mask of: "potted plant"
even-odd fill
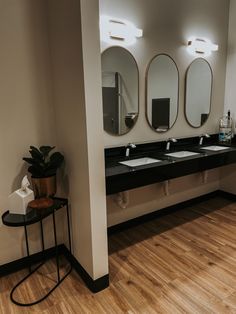
[[[28,170],[31,174],[32,184],[35,195],[35,198],[48,197],[53,197],[56,193],[56,174],[57,170],[63,162],[64,158],[62,154],[58,152],[51,153],[55,147],[47,146],[42,146],[38,148],[34,147],[35,146],[30,146],[29,152],[32,157],[24,157],[23,160],[27,162],[31,166],[29,166]]]

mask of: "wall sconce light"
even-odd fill
[[[136,28],[131,22],[117,18],[113,18],[108,16],[101,16],[100,21],[100,32],[101,40],[105,42],[110,44],[131,45],[135,43],[137,38],[139,38],[143,36],[143,30],[141,29]]]
[[[213,51],[218,51],[218,45],[214,44],[209,40],[205,38],[203,38],[191,37],[188,41],[188,48],[187,48],[190,54],[196,56],[203,56],[205,57],[210,56]]]

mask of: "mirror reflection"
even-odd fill
[[[206,60],[201,58],[194,60],[188,69],[186,79],[186,97],[185,110],[186,118],[189,124],[193,127],[197,128],[202,126],[206,122],[208,118],[210,113],[211,103],[212,79],[212,72],[211,68],[209,64]]]
[[[147,74],[146,89],[147,94],[146,105],[146,111],[147,119],[150,125],[155,131],[160,132],[165,132],[169,130],[174,124],[177,118],[178,110],[179,77],[178,70],[176,65],[172,58],[167,55],[162,54],[156,56],[151,62],[149,66]]]
[[[137,121],[139,107],[138,84],[138,70],[136,62],[133,56],[125,49],[121,47],[110,47],[102,53],[102,83],[103,105],[103,112],[104,128],[106,132],[115,135],[121,135],[125,134],[131,130]]]

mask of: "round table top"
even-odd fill
[[[13,214],[8,211],[5,212],[2,216],[2,221],[4,225],[12,227],[17,227],[29,225],[33,224],[40,221],[45,218],[52,214],[55,210],[56,211],[65,206],[68,205],[68,199],[60,198],[55,198],[57,197],[53,198],[53,205],[49,207],[42,209],[32,209],[28,207],[28,211],[26,215],[20,214]]]

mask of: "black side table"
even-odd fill
[[[55,218],[55,212],[60,209],[65,207],[67,214],[67,225],[69,244],[69,249],[71,253],[71,249],[70,223],[69,215],[68,199],[60,198],[53,198],[53,206],[43,209],[30,209],[26,215],[16,214],[12,214],[7,211],[2,216],[2,221],[4,225],[11,227],[24,227],[26,246],[27,254],[28,258],[30,256],[27,230],[27,226],[40,222],[42,249],[43,254],[45,250],[44,238],[43,225],[43,219],[51,215],[53,219],[53,226],[55,245],[56,253],[57,275],[57,280],[56,284],[52,287],[48,293],[40,299],[31,303],[21,303],[15,300],[13,295],[15,290],[27,279],[43,265],[46,261],[41,262],[33,271],[29,265],[29,274],[27,275],[15,285],[11,292],[10,297],[12,302],[17,305],[22,306],[31,306],[39,303],[46,299],[60,284],[70,273],[72,269],[71,263],[69,271],[61,278],[60,276],[59,259],[59,254],[57,238],[57,234]]]

